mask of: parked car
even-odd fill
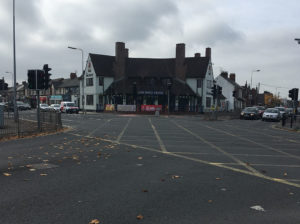
[[[241,113],[240,115],[240,119],[260,119],[259,109],[258,111],[257,107],[246,107]]]
[[[66,113],[76,113],[78,114],[79,113],[79,109],[77,106],[76,107],[74,102],[61,102],[61,107],[60,105],[61,111],[61,112]]]
[[[17,101],[17,106],[18,110],[30,110],[31,108],[31,107],[28,103],[20,102],[22,101]]]
[[[263,106],[254,106],[258,109],[260,116],[261,118],[265,110],[265,107]]]
[[[270,121],[280,121],[281,119],[280,111],[278,109],[274,108],[268,108],[268,110],[267,108],[263,114],[262,119],[262,121],[272,120]]]
[[[286,108],[286,114],[289,118],[290,117],[294,114],[294,109],[292,108]]]
[[[50,109],[48,105],[49,104],[40,104],[40,110],[43,111],[49,111]]]
[[[281,118],[284,118],[282,117],[286,116],[286,109],[283,107],[275,107],[275,109],[278,109],[280,113]]]
[[[50,110],[57,112],[60,112],[60,104],[51,104],[50,106]]]

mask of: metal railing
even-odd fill
[[[283,127],[290,128],[296,130],[300,130],[300,115],[291,115],[287,117],[286,116],[284,120],[283,118],[281,124],[282,126]]]
[[[57,131],[62,129],[61,113],[59,113],[52,111],[40,112],[40,128],[38,128],[38,125],[36,113],[32,112],[24,111],[18,111],[18,117],[16,121],[14,118],[14,114],[11,112],[4,112],[0,113],[0,128],[0,140],[4,138],[14,137],[23,137],[40,133],[45,132],[50,132]]]

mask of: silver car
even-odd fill
[[[50,110],[57,112],[60,112],[61,108],[60,109],[60,104],[51,104],[50,106]]]
[[[43,111],[49,111],[50,107],[49,108],[48,104],[40,104],[40,110]]]
[[[267,120],[276,121],[280,121],[281,117],[280,112],[278,109],[274,108],[269,108],[265,110],[262,116],[262,121],[269,121]]]

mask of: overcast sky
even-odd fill
[[[268,90],[275,93],[276,89],[267,85],[290,88],[300,88],[300,47],[294,39],[300,36],[300,0],[253,0],[249,1],[233,0],[66,0],[16,0],[16,42],[17,64],[17,81],[21,82],[27,79],[27,69],[41,69],[47,62],[52,69],[52,78],[69,77],[70,72],[81,72],[81,52],[66,48],[72,46],[84,49],[84,57],[86,61],[88,53],[114,55],[115,41],[123,41],[129,49],[129,57],[146,57],[163,58],[175,57],[175,45],[182,42],[186,44],[186,57],[192,57],[196,51],[204,55],[206,47],[212,47],[212,60],[214,64],[214,73],[215,77],[223,70],[236,74],[238,83],[243,86],[246,81],[250,82],[252,71],[258,69],[262,71],[253,73],[253,86],[262,83],[261,90]],[[5,73],[6,71],[13,72],[13,21],[12,0],[0,0],[0,77],[4,76],[8,83],[11,84],[11,75]],[[281,96],[287,96],[288,89],[282,88],[276,88]]]

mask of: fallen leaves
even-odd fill
[[[221,180],[221,178],[217,177],[216,176],[216,180]]]
[[[264,212],[265,211],[264,208],[259,205],[256,205],[249,208],[259,211],[263,211]]]
[[[178,175],[172,175],[172,179],[179,179],[181,177]]]
[[[13,175],[9,173],[3,173],[4,176],[8,176],[6,177]]]
[[[89,224],[99,224],[101,222],[97,219],[94,219],[90,221]]]
[[[144,158],[140,156],[139,155],[138,160],[142,160]]]
[[[212,200],[208,200],[208,203],[212,203],[213,201]]]
[[[147,193],[149,191],[147,189],[143,189],[142,192]]]
[[[139,216],[138,214],[136,218],[139,220],[142,220],[144,218],[143,215],[139,214]]]

